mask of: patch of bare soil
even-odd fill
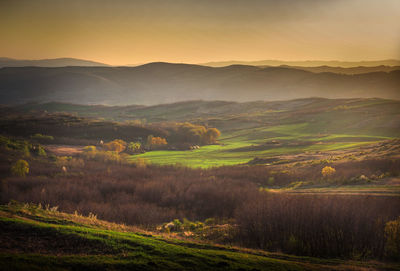
[[[59,156],[74,156],[82,152],[83,150],[83,146],[79,146],[61,145],[46,145],[45,148],[46,152]]]

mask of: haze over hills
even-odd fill
[[[327,72],[341,74],[358,74],[376,72],[388,72],[396,70],[400,70],[400,66],[383,66],[385,65],[377,66],[373,66],[369,67],[369,66],[348,67],[344,68],[344,67],[321,66],[304,67],[302,66],[292,66],[282,65],[281,67],[291,68],[303,70],[312,72],[317,73]],[[259,66],[262,67],[272,67],[270,66]]]
[[[31,60],[17,59],[2,57],[0,57],[0,67],[22,67],[26,66],[49,67],[54,67],[77,66],[110,66],[103,63],[87,60],[72,58],[65,58],[45,59]]]
[[[157,63],[151,63],[136,67],[60,67],[56,68],[32,67],[9,67],[0,69],[0,104],[13,104],[34,101],[46,102],[53,101],[86,104],[106,104],[110,105],[143,104],[147,105],[199,99],[208,100],[246,101],[263,100],[282,100],[311,97],[340,98],[366,98],[375,97],[395,99],[400,99],[400,69],[388,72],[377,72],[349,75],[323,72],[317,73],[286,67],[262,67],[238,65],[217,68],[205,66],[185,64]]]
[[[321,66],[342,67],[346,68],[351,67],[357,67],[362,66],[366,67],[381,66],[400,66],[400,60],[392,59],[386,59],[388,60],[364,61],[334,61],[336,60],[328,61],[317,60],[297,61],[293,61],[271,60],[249,61],[239,61],[235,60],[229,61],[217,61],[213,62],[201,63],[200,65],[215,67],[220,67],[232,65],[241,65],[264,66],[280,66],[284,65],[291,66],[314,67]]]

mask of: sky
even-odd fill
[[[137,64],[156,61],[198,63],[234,60],[252,61],[270,59],[290,61],[299,60],[340,60],[344,61],[400,59],[400,0],[145,0],[141,1],[129,0],[25,0],[0,0],[0,56],[22,59],[34,59],[72,57],[98,61],[113,65]]]

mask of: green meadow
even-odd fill
[[[241,164],[246,163],[255,158],[268,158],[283,155],[297,154],[305,152],[315,152],[351,149],[364,145],[391,138],[383,136],[363,135],[333,134],[326,134],[316,135],[312,133],[307,133],[308,123],[282,125],[271,127],[262,127],[223,133],[219,141],[220,145],[213,145],[203,146],[199,149],[187,151],[177,151],[167,150],[153,151],[138,155],[131,156],[133,160],[139,157],[147,159],[149,162],[157,164],[179,164],[192,167],[202,167],[204,168],[217,166]],[[264,145],[269,142],[279,142],[279,144],[273,145]]]

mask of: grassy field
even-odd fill
[[[378,142],[383,140],[390,139],[390,137],[367,135],[327,134],[316,135],[312,133],[306,133],[307,129],[310,125],[306,123],[301,124],[283,125],[264,128],[266,127],[255,128],[223,133],[219,141],[221,145],[212,145],[204,146],[199,149],[188,151],[153,151],[138,155],[138,157],[145,158],[153,163],[160,164],[180,164],[193,167],[208,167],[239,164],[246,163],[255,158],[268,158],[282,155],[297,154],[307,152],[323,152],[338,150],[355,149],[361,146]],[[270,142],[278,142],[278,144],[267,144]],[[134,155],[132,159],[137,158]]]
[[[219,142],[220,146],[204,146],[199,149],[191,151],[153,151],[139,156],[157,164],[181,164],[193,167],[207,167],[245,163],[255,158],[267,158],[284,155],[307,153],[326,152],[340,150],[356,149],[361,146],[399,137],[399,124],[395,120],[400,114],[398,102],[394,101],[374,99],[337,100],[316,99],[306,99],[273,104],[266,104],[261,102],[243,105],[235,112],[231,111],[217,112],[213,116],[204,114],[188,121],[207,123],[220,129],[222,133]],[[165,114],[166,118],[177,119],[175,115],[169,115],[167,111],[162,111],[162,107],[152,108],[151,113]],[[176,104],[175,109],[188,110],[187,106]],[[227,111],[226,104],[223,108]]]
[[[77,214],[65,214],[50,208],[46,209],[34,205],[13,203],[8,205],[0,206],[0,227],[2,232],[0,236],[2,245],[0,249],[0,270],[367,270],[397,270],[399,265],[376,262],[362,262],[302,257],[229,247],[219,246],[156,235],[141,231],[136,228],[102,221],[93,216],[89,217],[84,217]]]

